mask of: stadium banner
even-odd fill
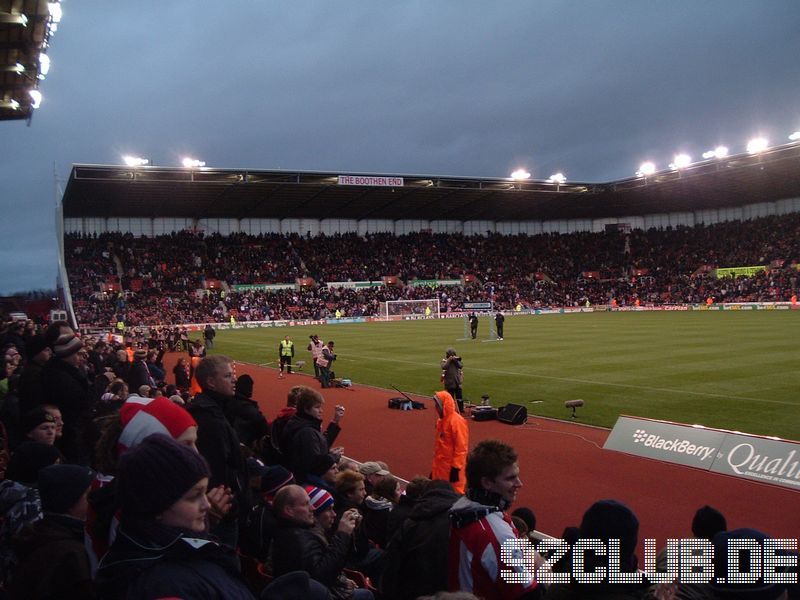
[[[343,317],[338,319],[328,319],[324,321],[329,325],[334,325],[348,323],[367,323],[367,317]]]
[[[791,441],[752,435],[737,432],[635,417],[620,416],[602,448],[653,459],[698,468],[712,472],[779,486],[800,491],[800,442]]]
[[[483,310],[489,310],[493,307],[491,302],[464,302],[462,306],[464,311]]]
[[[448,286],[461,285],[461,280],[459,279],[437,280],[435,279],[419,279],[415,280],[407,281],[406,285],[413,287],[430,286],[428,287],[443,286]]]
[[[337,288],[356,289],[378,287],[384,287],[384,281],[343,281],[341,282],[327,282],[326,285],[329,288]]]
[[[602,448],[652,459],[709,470],[725,437],[725,432],[662,421],[620,416]]]
[[[714,472],[781,486],[800,491],[800,443],[735,433],[729,433],[724,440],[717,458],[712,465],[711,471]]]
[[[338,185],[359,186],[397,187],[404,187],[404,181],[402,177],[371,176],[349,175],[338,175]]]
[[[292,290],[296,288],[295,284],[292,283],[288,284],[236,284],[231,286],[232,290],[237,292],[250,291],[263,291]]]
[[[718,268],[714,270],[714,274],[717,279],[725,277],[747,276],[751,276],[764,271],[768,268],[762,265],[762,266],[733,267],[731,268]]]

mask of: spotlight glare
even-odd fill
[[[674,156],[673,163],[669,164],[670,168],[678,170],[690,166],[691,162],[691,158],[688,154],[682,153]]]
[[[48,9],[54,23],[59,23],[63,15],[61,6],[60,2],[49,2],[48,5]]]
[[[40,70],[41,75],[47,75],[50,69],[51,63],[48,55],[44,53],[39,54]]]
[[[189,158],[191,157],[185,157],[182,162],[183,166],[187,168],[204,167],[206,163],[197,159]]]
[[[38,109],[41,103],[42,99],[42,95],[40,91],[36,90],[29,90],[29,94],[32,100],[32,104],[31,105],[33,109]]]
[[[723,158],[727,156],[729,152],[728,148],[726,146],[720,145],[715,148],[713,152],[714,153],[714,157],[719,159]]]
[[[656,171],[656,167],[654,163],[650,161],[646,161],[640,165],[639,169],[636,174],[639,176],[648,176],[654,174]]]
[[[562,184],[566,182],[566,177],[562,172],[557,172],[549,177],[547,181],[551,183]]]
[[[524,169],[521,168],[516,170],[511,173],[511,178],[518,181],[525,180],[530,178],[531,174]]]
[[[761,137],[751,139],[748,143],[746,148],[748,153],[752,154],[756,154],[765,151],[768,147],[768,139]]]
[[[796,131],[789,136],[789,140],[793,141],[797,141],[800,140],[800,131]]]
[[[149,160],[144,158],[139,157],[130,155],[126,155],[122,157],[126,165],[134,167],[139,166],[144,166],[149,164]]]

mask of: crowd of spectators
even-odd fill
[[[344,424],[345,409],[338,405],[325,428],[325,398],[318,390],[303,386],[291,387],[285,405],[271,421],[261,411],[251,376],[235,376],[231,359],[221,355],[203,356],[201,339],[184,345],[181,327],[122,339],[81,337],[63,321],[43,327],[28,321],[10,321],[0,327],[5,370],[0,389],[0,571],[0,595],[10,598],[184,598],[396,600],[553,599],[591,597],[630,599],[731,598],[794,598],[796,594],[797,553],[779,551],[778,570],[787,573],[787,581],[775,582],[759,575],[746,583],[724,582],[731,539],[768,547],[767,535],[750,529],[729,530],[723,514],[708,506],[698,509],[691,524],[691,535],[705,543],[719,577],[706,584],[673,581],[652,585],[640,578],[638,582],[585,584],[576,574],[569,556],[552,566],[565,580],[548,585],[534,575],[549,553],[541,544],[533,509],[514,506],[521,485],[518,454],[499,440],[482,440],[468,454],[463,474],[437,479],[418,476],[405,485],[377,455],[355,463],[335,444]],[[563,540],[619,540],[618,571],[632,575],[637,570],[638,518],[628,506],[607,498],[591,504],[577,525],[564,530]],[[167,349],[189,354],[193,368],[179,362],[171,382],[163,361]],[[586,570],[602,567],[607,556],[585,554]],[[664,548],[655,561],[662,572],[670,569],[670,553]]]
[[[419,232],[398,236],[383,233],[304,236],[274,234],[253,236],[240,233],[226,236],[184,232],[150,238],[118,233],[90,236],[66,235],[65,257],[76,314],[81,324],[112,325],[120,318],[133,325],[176,324],[228,321],[232,314],[238,321],[325,318],[338,311],[347,316],[379,316],[384,300],[439,298],[442,310],[460,310],[464,302],[493,300],[499,309],[617,304],[621,306],[702,303],[710,297],[716,302],[749,301],[787,301],[796,292],[800,257],[800,214],[703,226],[594,233],[471,236]],[[767,265],[770,270],[750,276],[718,279],[711,274],[715,268]],[[357,288],[328,287],[328,282],[366,281],[383,283],[383,277],[396,277],[399,283]],[[235,291],[235,285],[289,284],[292,289]],[[412,286],[413,280],[458,280],[458,285]],[[315,284],[301,288],[294,285],[299,278],[311,278]]]

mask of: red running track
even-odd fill
[[[499,439],[513,446],[518,452],[523,486],[518,497],[518,506],[530,506],[537,516],[537,530],[559,537],[565,526],[579,524],[584,511],[597,499],[612,498],[626,502],[640,519],[640,539],[655,537],[660,548],[667,538],[691,537],[691,521],[696,509],[705,504],[718,508],[726,516],[729,528],[752,527],[781,538],[800,538],[800,492],[602,449],[608,430],[531,416],[526,425],[512,426],[495,421],[469,422],[471,447],[483,439]],[[434,409],[409,411],[389,410],[386,401],[398,393],[356,384],[350,389],[330,389],[322,391],[326,401],[324,416],[331,416],[333,405],[342,404],[346,411],[337,445],[345,446],[345,454],[359,461],[384,460],[393,472],[405,479],[429,474],[433,450],[435,413]],[[305,374],[294,374],[279,380],[276,370],[237,362],[236,374],[249,373],[255,381],[254,395],[270,422],[285,403],[288,391],[294,384],[320,388],[317,381]],[[175,358],[169,357],[168,370],[169,374]],[[643,556],[641,543],[638,556]]]

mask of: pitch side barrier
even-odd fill
[[[683,304],[648,306],[618,306],[598,305],[586,307],[559,307],[500,311],[506,316],[561,314],[605,312],[691,311],[791,310],[799,310],[800,305],[789,302],[737,302],[739,303],[699,304]],[[179,325],[190,331],[201,331],[209,324],[216,330],[235,330],[259,328],[276,328],[298,326],[330,325],[375,322],[386,322],[386,317],[364,316],[366,317],[348,317],[324,319],[297,319],[266,321],[249,321],[232,323],[226,322],[208,322]],[[396,315],[388,317],[390,321],[448,319],[462,319],[468,312],[444,312],[437,315]],[[82,323],[79,327],[81,331],[93,333],[116,333],[115,329],[110,327],[106,329]],[[142,326],[146,328],[157,327],[175,327],[173,323]],[[481,315],[490,316],[489,312]]]

